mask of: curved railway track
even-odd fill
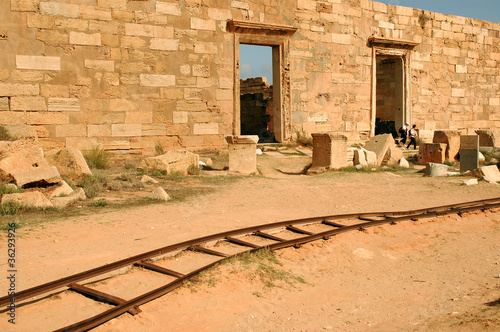
[[[340,233],[363,229],[384,224],[393,224],[404,221],[435,217],[450,214],[460,214],[472,211],[493,209],[500,207],[500,197],[485,200],[481,200],[409,211],[379,212],[344,214],[291,220],[249,227],[207,236],[166,246],[118,261],[21,291],[15,294],[15,302],[18,303],[36,296],[66,289],[115,305],[114,307],[94,316],[68,326],[61,328],[55,331],[86,331],[106,322],[126,312],[135,315],[141,311],[139,306],[154,299],[164,295],[183,285],[185,281],[189,280],[208,268],[213,266],[228,258],[266,248],[272,251],[292,246],[299,247],[303,244],[322,239],[327,240],[331,237]],[[96,276],[101,276],[113,271],[132,266],[138,266],[174,278],[174,280],[148,292],[128,300],[104,293],[83,284]],[[183,273],[166,268],[152,262],[153,259],[186,250],[199,252],[205,255],[217,257],[209,263],[195,269],[187,273]],[[230,243],[233,247],[232,253],[228,253],[218,248],[211,248],[206,244],[220,241]],[[11,302],[11,296],[0,297],[0,306],[5,306]]]

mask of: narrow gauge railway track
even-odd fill
[[[19,302],[43,294],[62,289],[69,289],[87,296],[115,305],[115,306],[99,314],[68,326],[61,328],[55,331],[86,331],[127,312],[134,315],[140,312],[139,306],[168,293],[183,285],[185,281],[189,280],[205,270],[231,257],[265,248],[273,251],[292,246],[299,247],[303,244],[322,239],[326,240],[335,235],[350,231],[359,230],[384,224],[394,224],[403,221],[434,217],[451,214],[460,214],[472,211],[500,208],[500,197],[489,199],[408,211],[357,213],[336,215],[299,219],[249,227],[207,236],[170,245],[66,277],[15,293],[15,301]],[[127,300],[94,289],[81,284],[87,280],[119,269],[136,266],[175,278],[174,280],[148,292],[131,299]],[[195,251],[208,255],[218,257],[215,260],[188,273],[182,273],[171,270],[151,262],[152,259],[185,250]],[[226,253],[218,248],[208,248],[207,243],[223,241],[239,248],[232,253]],[[11,296],[0,297],[0,306],[5,306],[11,302]],[[276,235],[277,231],[287,232],[287,236]],[[255,243],[257,238],[265,239],[265,243]]]

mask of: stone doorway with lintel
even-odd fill
[[[371,117],[370,136],[374,136],[379,129],[384,132],[384,128],[376,128],[380,124],[394,122],[394,132],[406,122],[412,123],[411,100],[411,55],[413,50],[419,43],[401,40],[377,37],[369,37],[368,44],[372,49],[372,80]],[[377,119],[382,120],[377,123]]]
[[[233,135],[241,135],[240,95],[240,44],[268,46],[272,47],[273,105],[273,130],[276,141],[281,142],[288,140],[291,136],[291,113],[289,55],[289,39],[295,32],[298,28],[287,26],[232,20],[228,22],[228,30],[234,33],[234,94]]]

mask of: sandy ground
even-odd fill
[[[143,312],[135,316],[126,314],[99,327],[97,331],[357,331],[447,331],[500,330],[500,307],[485,305],[500,299],[500,213],[496,211],[460,216],[455,215],[379,227],[360,232],[339,235],[329,240],[306,245],[299,249],[285,249],[276,254],[282,265],[277,267],[306,281],[292,283],[280,282],[268,288],[252,272],[236,264],[223,266],[211,273],[210,281],[183,288],[142,306]],[[292,175],[276,172],[265,166],[268,155],[258,159],[265,177],[248,177],[224,186],[215,192],[181,202],[145,206],[53,221],[18,230],[16,243],[18,276],[16,288],[20,290],[149,250],[211,233],[216,233],[241,227],[297,218],[365,211],[407,210],[500,196],[500,186],[484,183],[474,186],[464,186],[461,178],[425,178],[414,171],[403,173],[332,173],[314,176]],[[98,313],[110,307],[70,292],[63,292],[44,299],[32,299],[36,304],[17,307],[15,326],[8,323],[5,310],[0,313],[0,331],[43,331],[58,328]],[[171,280],[146,270],[101,280],[100,289],[128,299]],[[4,232],[0,245],[3,258],[0,267],[7,275],[7,258],[6,237]],[[8,287],[6,278],[0,278],[0,288],[3,294]],[[297,159],[297,166],[305,161],[306,157]]]

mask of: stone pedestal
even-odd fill
[[[225,138],[229,145],[229,171],[233,172],[237,172],[243,174],[250,174],[257,173],[256,145],[259,139],[258,135],[246,135],[244,136],[226,136]]]
[[[312,165],[308,172],[315,173],[332,169],[338,169],[347,166],[347,137],[341,135],[337,135],[329,133],[312,133],[313,141],[313,152]]]
[[[447,144],[443,143],[420,143],[419,148],[418,163],[421,165],[425,165],[428,163],[438,163],[442,164],[446,161],[446,157],[445,153],[446,153]]]

